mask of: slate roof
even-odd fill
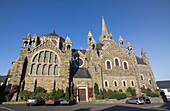
[[[102,47],[105,45],[101,43],[98,43],[97,45],[97,49],[100,50],[102,50]]]
[[[87,68],[71,68],[71,75],[75,78],[91,78],[91,76]]]
[[[169,89],[170,87],[170,80],[165,80],[167,81],[158,81],[156,82],[158,87],[161,89]]]
[[[74,53],[78,51],[79,51],[85,55],[86,51],[87,50],[79,49],[72,49],[73,54]]]
[[[137,64],[140,64],[147,65],[147,64],[143,62],[143,59],[137,56],[136,55]]]
[[[0,76],[0,81],[3,81],[4,82],[7,77],[8,76]]]

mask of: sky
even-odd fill
[[[113,39],[117,44],[120,34],[125,42],[125,46],[129,41],[133,47],[137,55],[141,57],[141,48],[144,48],[151,63],[152,70],[154,74],[156,81],[161,80],[170,80],[170,0],[0,0],[0,67],[0,75],[7,75],[8,71],[11,67],[11,63],[19,57],[20,49],[22,45],[22,41],[23,37],[30,33],[32,37],[37,31],[38,36],[46,34],[52,33],[55,26],[55,32],[60,36],[64,38],[68,35],[73,43],[73,48],[78,49],[82,48],[87,50],[87,37],[89,30],[91,32],[96,42],[97,42],[101,34],[102,24],[102,17],[103,15],[109,32],[113,33]]]

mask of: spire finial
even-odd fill
[[[55,24],[54,27],[53,33],[55,33]]]
[[[108,35],[108,31],[104,20],[104,17],[102,15],[102,35]]]

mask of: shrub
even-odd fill
[[[49,94],[45,93],[36,93],[36,96],[40,97],[44,100],[46,100],[47,97],[50,96]]]
[[[70,88],[66,87],[66,92],[65,97],[69,97],[69,89]]]
[[[97,95],[99,94],[99,88],[97,83],[95,83],[94,88],[94,94],[98,94]]]
[[[46,90],[42,87],[38,86],[35,90],[35,93],[46,93]]]
[[[98,99],[103,99],[103,93],[101,89],[100,90],[99,94]]]
[[[132,97],[131,93],[129,92],[125,92],[127,98],[128,97]]]
[[[104,99],[110,98],[108,97],[108,93],[104,88],[103,90],[103,95]]]
[[[122,92],[116,91],[118,92],[114,92],[114,95],[115,99],[119,100],[122,99],[126,98],[126,94]]]
[[[119,92],[123,92],[122,89],[119,89]]]
[[[6,101],[9,102],[12,98],[14,94],[9,92],[9,90],[7,90],[7,94],[5,96]]]
[[[59,99],[64,96],[64,92],[63,89],[58,89],[57,92],[57,99]]]
[[[24,101],[28,100],[28,97],[29,99],[32,95],[34,93],[26,90],[23,91],[22,90],[19,94],[19,100],[24,100]]]
[[[107,93],[109,94],[107,94],[109,99],[113,99],[114,98],[113,93],[113,92],[110,88]]]
[[[134,96],[135,98],[136,94],[136,90],[134,88],[128,87],[126,91],[126,92],[130,92],[131,96]]]
[[[156,92],[151,92],[150,96],[153,97],[159,97],[159,94]]]

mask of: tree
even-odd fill
[[[94,94],[97,95],[99,94],[99,88],[97,83],[95,83],[94,86]]]
[[[69,89],[70,88],[66,87],[66,92],[65,97],[68,97],[69,99]]]

